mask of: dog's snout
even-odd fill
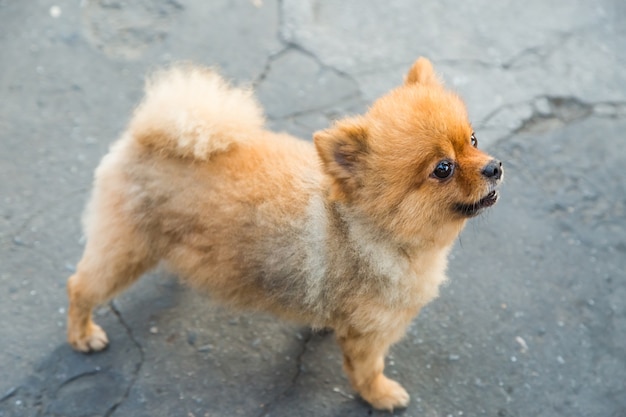
[[[502,164],[500,161],[494,159],[489,162],[483,169],[482,174],[486,177],[490,179],[499,180],[502,176],[503,171]]]

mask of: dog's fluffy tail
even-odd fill
[[[260,107],[253,97],[251,90],[233,88],[214,71],[189,65],[175,67],[155,74],[146,83],[144,99],[136,109],[129,126],[129,133],[133,139],[161,154],[176,157],[208,160],[213,154],[227,150],[234,144],[245,142],[255,136],[263,126],[264,118]]]

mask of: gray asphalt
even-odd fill
[[[399,83],[414,58],[428,56],[449,85],[466,99],[480,144],[503,161],[507,171],[501,202],[485,216],[472,220],[454,249],[449,269],[450,283],[413,324],[407,337],[393,348],[387,363],[388,374],[401,381],[413,398],[408,409],[394,412],[403,416],[626,416],[626,89],[626,3],[622,0],[502,0],[364,2],[357,0],[142,0],[22,1],[0,0],[0,317],[0,416],[383,416],[355,397],[341,369],[341,356],[331,334],[320,334],[261,315],[229,312],[185,288],[164,271],[155,271],[96,314],[113,342],[103,354],[75,354],[65,343],[65,282],[82,252],[80,218],[96,165],[126,123],[141,94],[143,75],[172,61],[185,60],[220,67],[223,74],[241,84],[254,85],[273,127],[307,138],[339,116],[363,111],[374,98]]]

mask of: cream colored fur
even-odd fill
[[[216,73],[206,69],[189,66],[158,72],[146,82],[145,98],[137,108],[129,128],[130,135],[141,144],[180,157],[190,157],[200,160],[208,160],[212,153],[227,150],[233,143],[242,143],[253,138],[263,126],[264,122],[263,112],[254,99],[251,90],[237,89],[232,88]]]

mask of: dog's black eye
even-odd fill
[[[478,146],[478,142],[476,137],[474,133],[472,133],[471,138],[471,142],[472,146],[476,148]]]
[[[435,168],[433,172],[433,174],[436,178],[441,179],[445,179],[449,177],[453,173],[454,169],[454,165],[452,162],[443,160],[445,161],[440,161]]]

